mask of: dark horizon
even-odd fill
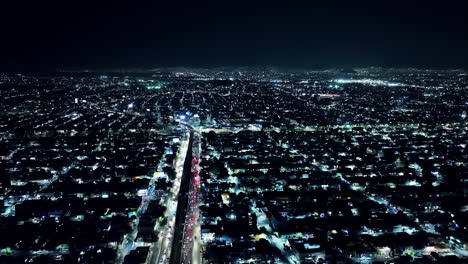
[[[441,71],[468,71],[468,66],[464,65],[463,66],[427,65],[399,65],[395,66],[389,65],[371,65],[339,66],[335,67],[319,65],[309,66],[291,66],[266,64],[260,65],[206,65],[202,66],[196,65],[164,65],[166,66],[157,65],[141,67],[134,66],[114,65],[107,66],[97,65],[60,66],[50,65],[36,65],[32,64],[22,65],[10,65],[0,65],[0,73],[8,73],[29,74],[33,75],[38,74],[82,73],[144,73],[149,73],[156,70],[167,71],[172,71],[177,69],[198,70],[217,70],[226,71],[242,69],[248,71],[258,69],[271,69],[285,72],[290,71],[295,71],[299,72],[306,71],[323,71],[332,70],[348,72],[358,69],[365,69],[400,70],[404,70]]]
[[[201,3],[182,3],[174,4],[101,2],[97,4],[79,3],[66,4],[50,2],[46,3],[10,4],[5,6],[6,13],[0,20],[6,27],[0,49],[0,70],[50,70],[75,68],[132,68],[177,67],[264,66],[269,65],[288,68],[346,68],[376,66],[404,68],[408,67],[429,68],[468,68],[468,21],[463,3],[448,1],[441,3],[414,1],[407,3],[400,1],[385,3],[371,1],[319,3],[298,3],[293,1],[282,5],[271,2],[246,3],[241,1],[234,4],[208,1]]]

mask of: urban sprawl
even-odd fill
[[[208,69],[171,68],[140,71],[66,72],[51,74],[0,74],[0,263],[291,263],[468,263],[468,184],[468,72],[460,70],[436,70],[371,68],[306,71],[265,68],[230,68]]]

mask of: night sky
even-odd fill
[[[218,66],[252,66],[263,65],[312,68],[369,66],[443,68],[468,67],[468,12],[462,1],[377,1],[271,1],[129,1],[125,3],[117,1],[67,1],[55,2],[45,1],[13,1],[9,4],[2,3],[0,19],[2,30],[0,57],[0,64],[3,69],[88,67],[93,68],[179,66],[213,67]]]

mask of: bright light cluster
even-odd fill
[[[353,83],[364,84],[368,84],[374,86],[380,85],[383,86],[393,86],[391,87],[400,86],[404,86],[404,84],[398,83],[393,83],[386,81],[381,80],[365,79],[337,79],[333,82],[340,84],[349,84]]]

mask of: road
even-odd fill
[[[192,195],[190,209],[191,207],[191,217],[192,221],[190,224],[191,231],[188,243],[190,245],[185,253],[188,256],[186,257],[191,259],[191,263],[196,264],[202,263],[202,249],[203,247],[201,239],[201,217],[200,206],[202,202],[200,195],[201,180],[200,175],[201,148],[201,134],[197,133],[194,138],[194,142],[193,153],[194,158],[192,161],[193,183],[192,186]]]
[[[193,139],[192,152],[191,171],[190,184],[188,194],[188,202],[184,224],[184,230],[181,253],[180,263],[201,263],[201,254],[197,255],[193,253],[199,253],[199,243],[197,244],[199,240],[199,228],[197,229],[199,222],[199,202],[200,178],[199,173],[200,167],[199,165],[201,148],[200,141],[200,133],[194,133]],[[189,126],[194,131],[193,127]]]
[[[167,263],[168,261],[169,255],[171,248],[173,234],[174,232],[175,216],[178,203],[177,198],[179,193],[181,180],[183,175],[183,167],[186,158],[190,152],[189,144],[189,140],[183,140],[176,158],[175,168],[176,170],[176,177],[170,193],[167,197],[164,202],[166,209],[164,217],[167,219],[167,224],[163,226],[159,226],[159,222],[156,224],[155,229],[158,233],[158,241],[152,244],[146,263],[148,264],[157,263]]]
[[[188,195],[191,176],[192,158],[192,153],[193,139],[194,133],[192,130],[190,133],[188,149],[184,164],[183,171],[179,193],[178,200],[177,210],[175,220],[174,230],[174,234],[172,242],[172,246],[169,263],[173,263],[180,264],[184,229],[184,222],[186,217],[188,202]]]
[[[201,230],[200,220],[198,220],[195,227],[194,236],[195,236],[194,239],[192,253],[192,264],[201,264],[202,262],[202,253]],[[197,211],[198,216],[200,216],[200,213],[198,208]]]

